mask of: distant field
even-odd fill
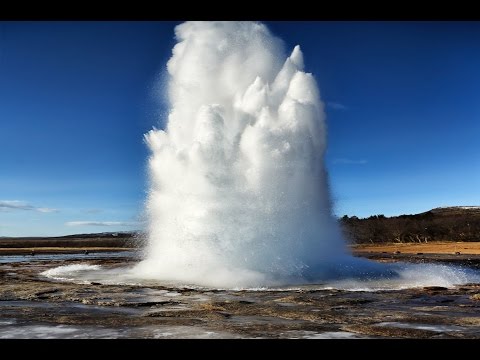
[[[134,234],[120,234],[115,236],[102,234],[86,234],[58,237],[4,238],[0,238],[0,255],[30,253],[33,251],[36,253],[71,253],[88,251],[92,252],[109,251],[121,251],[134,249],[139,247],[140,243],[136,238]],[[460,242],[430,241],[426,243],[396,243],[358,244],[349,246],[353,252],[362,255],[362,253],[392,253],[399,251],[404,254],[415,254],[419,253],[430,254],[452,254],[459,252],[462,254],[473,254],[480,255],[480,242]]]
[[[33,252],[36,254],[45,254],[78,253],[83,253],[87,251],[91,253],[96,252],[104,252],[123,251],[134,250],[137,248],[119,247],[36,247],[28,248],[25,247],[21,248],[0,248],[0,256],[5,255],[27,255]]]
[[[368,244],[352,245],[351,248],[355,253],[374,252],[388,252],[392,253],[396,251],[407,254],[415,254],[419,253],[430,254],[452,254],[459,252],[462,254],[480,254],[480,242],[430,242],[426,243],[397,243],[375,244]]]
[[[78,235],[58,237],[0,238],[0,255],[30,253],[33,251],[36,253],[68,253],[90,251],[105,251],[128,250],[137,247],[138,243],[132,234],[121,234],[114,236],[109,236],[102,234],[87,234],[85,235]]]

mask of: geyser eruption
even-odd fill
[[[480,274],[473,269],[433,264],[381,264],[351,256],[347,251],[336,221],[332,216],[324,159],[326,143],[325,117],[316,82],[312,75],[305,72],[300,47],[295,47],[289,58],[283,55],[281,41],[271,35],[265,25],[248,22],[189,22],[176,27],[177,43],[168,64],[168,94],[170,109],[166,130],[153,130],[146,134],[146,141],[152,152],[149,162],[151,186],[147,202],[149,241],[142,261],[133,267],[111,268],[88,264],[77,264],[57,267],[43,272],[45,276],[58,280],[108,284],[146,284],[157,283],[174,286],[197,285],[219,288],[248,288],[291,285],[308,283],[310,288],[331,288],[368,291],[398,289],[423,286],[447,286],[480,281]]]
[[[303,55],[298,45],[285,60],[281,41],[273,36],[263,24],[250,22],[188,22],[175,27],[177,41],[168,64],[168,96],[170,108],[166,130],[151,130],[145,137],[152,154],[149,160],[151,187],[147,202],[149,241],[145,259],[135,270],[144,277],[221,286],[252,286],[320,276],[340,257],[345,256],[344,243],[332,214],[324,161],[326,137],[324,108],[314,76],[304,71]]]

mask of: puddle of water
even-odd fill
[[[410,288],[421,288],[427,286],[439,286],[449,288],[462,284],[471,283],[480,283],[480,271],[465,267],[440,264],[418,264],[397,263],[390,265],[388,274],[380,277],[362,273],[350,276],[344,276],[332,279],[327,282],[313,283],[295,286],[276,287],[268,288],[264,287],[256,288],[236,288],[231,290],[241,292],[246,290],[266,293],[273,292],[282,292],[334,290],[357,292],[372,292],[388,290],[400,290]],[[164,280],[146,279],[139,276],[132,266],[111,269],[100,266],[101,265],[81,264],[57,266],[40,273],[50,279],[80,283],[98,282],[102,284],[119,285],[163,286],[179,289],[188,289],[204,291],[226,291],[226,289],[214,289],[202,286],[182,284]]]
[[[15,323],[16,321],[12,319],[13,320],[0,320],[0,326],[2,326],[11,325]]]
[[[174,291],[164,290],[159,290],[147,288],[141,289],[136,289],[134,293],[128,294],[129,296],[126,296],[127,294],[124,294],[125,302],[128,303],[140,303],[138,304],[147,303],[153,303],[157,302],[158,303],[162,302],[177,301],[182,294]]]
[[[90,339],[135,338],[173,338],[186,339],[190,338],[195,339],[226,338],[238,338],[241,336],[224,332],[219,332],[195,326],[160,326],[121,328],[114,328],[85,326],[55,325],[41,323],[31,324],[20,324],[13,320],[0,320],[0,339]]]
[[[16,300],[12,301],[8,300],[0,302],[0,313],[5,308],[50,308],[48,309],[56,308],[59,313],[64,312],[77,312],[81,311],[88,312],[98,312],[121,313],[135,315],[141,314],[142,310],[134,308],[126,307],[102,306],[72,302],[67,302],[57,303],[20,300]]]
[[[170,338],[181,339],[219,339],[240,338],[240,336],[238,335],[225,332],[219,332],[205,329],[197,327],[183,326],[172,326],[168,327],[163,327],[153,330],[152,334],[154,338],[159,339],[166,339]]]
[[[20,325],[0,327],[0,339],[61,339],[84,338],[86,339],[91,338],[115,338],[122,337],[122,332],[115,329],[106,329],[87,327],[78,327],[63,325],[53,325],[37,324],[35,325]]]
[[[290,331],[285,334],[287,338],[300,339],[298,338],[305,339],[367,339],[373,337],[358,334],[344,331],[336,331],[320,332],[322,333],[311,331]]]
[[[134,251],[119,251],[117,252],[93,252],[86,255],[82,253],[53,254],[36,254],[35,256],[27,255],[6,255],[0,256],[0,264],[16,263],[23,262],[55,261],[64,260],[79,260],[77,259],[88,260],[100,259],[109,258],[107,259],[116,258],[122,258],[126,257],[131,258],[138,258],[138,253]]]
[[[388,322],[384,322],[376,324],[377,326],[392,327],[407,329],[414,329],[430,331],[437,332],[445,332],[462,331],[466,329],[460,326],[452,325],[438,325],[414,323],[389,322]]]
[[[308,335],[307,335],[303,338],[312,339],[365,339],[370,337],[365,336],[361,336],[357,334],[346,332],[339,331],[337,332],[327,332]]]

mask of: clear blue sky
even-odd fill
[[[143,134],[158,124],[165,110],[159,98],[159,80],[174,43],[173,32],[174,22],[0,22],[0,236],[57,235],[85,232],[120,231],[138,228],[147,187],[145,164],[149,153],[143,142]],[[450,205],[480,205],[480,22],[269,22],[268,26],[274,34],[284,39],[287,51],[299,43],[304,53],[307,70],[316,76],[327,111],[329,138],[327,161],[336,214],[364,216],[375,214],[392,215],[421,212],[434,207]]]

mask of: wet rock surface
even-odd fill
[[[7,263],[0,264],[0,337],[59,338],[294,338],[480,338],[480,284],[467,284],[452,288],[430,287],[374,292],[311,289],[242,291],[177,288],[162,286],[119,285],[106,285],[99,283],[80,284],[52,280],[39,275],[43,271],[57,266],[85,263],[85,259]],[[107,268],[131,264],[131,259],[118,257],[113,259],[99,258],[88,261],[92,265],[97,264]],[[471,257],[460,259],[456,256],[457,264],[478,266],[480,261]],[[388,258],[376,260],[392,261],[391,255],[381,254]],[[409,260],[402,256],[402,261]]]

